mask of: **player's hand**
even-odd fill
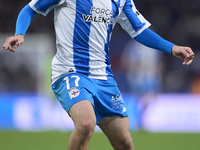
[[[20,34],[17,34],[19,35],[9,37],[7,38],[3,46],[4,49],[6,50],[10,50],[11,52],[15,52],[17,47],[24,42],[24,36]]]
[[[190,47],[178,46],[173,46],[172,49],[172,54],[178,58],[180,58],[184,60],[183,65],[187,65],[191,64],[194,58],[194,53]]]

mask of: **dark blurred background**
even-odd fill
[[[199,40],[200,36],[200,2],[197,0],[184,1],[186,0],[170,0],[166,1],[162,0],[135,0],[136,7],[141,13],[152,25],[150,28],[164,38],[178,45],[189,46],[193,49],[196,55],[193,64],[189,66],[182,66],[182,60],[173,57],[172,55],[160,52],[151,52],[149,55],[144,49],[141,55],[147,55],[147,57],[142,59],[139,53],[137,57],[137,51],[140,51],[135,43],[130,38],[128,34],[117,24],[114,29],[110,46],[110,55],[112,64],[112,68],[119,86],[122,92],[145,92],[151,89],[158,92],[173,92],[200,93],[200,70],[198,66],[200,62],[200,44]],[[14,34],[15,30],[15,23],[19,12],[28,2],[24,0],[1,0],[0,5],[0,34],[5,33],[9,33]],[[37,15],[33,20],[29,28],[27,33],[46,33],[55,38],[53,22],[53,10],[45,17],[41,15]],[[30,78],[31,86],[29,82],[19,81],[19,86],[15,86],[18,92],[22,88],[27,91],[34,91],[36,86],[33,78],[31,78],[31,73],[27,76]],[[8,73],[7,77],[12,76],[12,72],[9,71],[8,68],[3,66],[3,62],[1,62],[0,67],[1,71]],[[15,90],[9,86],[5,79],[3,83],[7,86],[3,86],[5,92],[5,87],[9,90]],[[27,72],[25,66],[20,66],[23,71],[20,71],[22,75]],[[132,59],[138,59],[126,61],[127,60],[126,56],[133,56]],[[138,66],[145,62],[144,67],[138,70]],[[133,84],[138,81],[142,79],[141,83]],[[156,59],[150,65],[151,59]],[[146,77],[141,77],[141,74],[146,74]],[[145,68],[153,68],[148,71]],[[135,87],[141,86],[140,90]],[[155,72],[149,75],[148,72]],[[131,62],[132,62],[138,65],[131,64]],[[0,58],[0,62],[4,59]],[[27,88],[23,88],[28,84]],[[135,81],[129,82],[134,79]]]

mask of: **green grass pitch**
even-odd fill
[[[0,131],[0,150],[67,150],[67,146],[68,142],[71,132],[60,132],[56,131],[48,132],[29,132],[9,131]],[[200,133],[197,134],[193,133],[149,133],[144,131],[142,132],[131,132],[133,139],[135,150],[200,150]],[[95,132],[93,136],[90,141],[89,150],[113,150],[104,134],[100,132]]]

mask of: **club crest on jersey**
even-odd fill
[[[81,92],[77,89],[75,88],[77,87],[74,87],[70,89],[70,92],[68,92],[70,97],[70,99],[77,97],[80,93]]]

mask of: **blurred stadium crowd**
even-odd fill
[[[114,29],[110,46],[110,55],[112,64],[112,68],[119,87],[122,92],[129,93],[139,93],[154,92],[169,93],[173,92],[180,93],[200,93],[200,70],[199,66],[200,62],[200,29],[199,31],[200,23],[200,5],[199,0],[192,0],[188,1],[182,0],[135,0],[136,7],[145,18],[152,24],[151,29],[164,38],[178,45],[190,46],[195,51],[195,58],[193,63],[189,66],[182,66],[182,61],[170,55],[144,47],[130,39],[129,35],[118,25]],[[6,66],[4,62],[8,61],[6,55],[0,55],[0,91],[9,92],[21,91],[32,92],[36,91],[36,79],[29,69],[26,65],[17,66],[17,69],[12,69],[15,64],[14,60]],[[15,30],[15,24],[19,11],[27,4],[27,0],[0,0],[0,35],[5,33],[14,34]],[[27,33],[46,33],[55,38],[53,23],[53,11],[45,17],[38,15],[34,18]]]

